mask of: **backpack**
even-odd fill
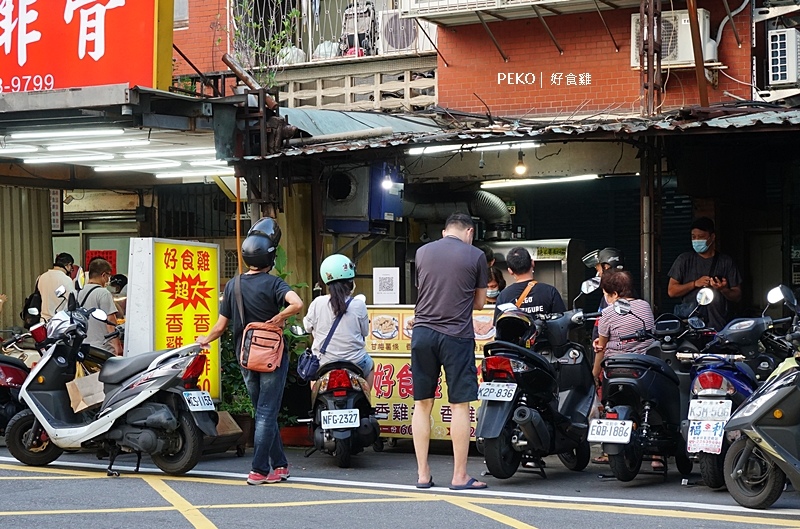
[[[39,279],[37,278],[35,285],[34,291],[25,299],[23,308],[20,314],[20,316],[24,323],[24,328],[29,329],[41,321],[42,298],[38,288],[38,283]],[[36,315],[30,314],[28,310],[34,308],[38,311]]]
[[[272,372],[280,367],[284,351],[284,339],[283,330],[281,326],[267,322],[250,322],[244,329],[240,350],[237,353],[237,360],[241,366],[252,371],[261,372]],[[241,275],[237,275],[235,279],[235,286],[234,291],[238,307],[240,320],[245,321],[243,303],[241,292]]]

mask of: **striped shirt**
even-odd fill
[[[630,300],[632,314],[624,315],[616,314],[613,305],[603,309],[598,327],[599,335],[609,338],[605,353],[606,357],[624,353],[634,353],[645,354],[646,350],[655,340],[649,339],[642,342],[634,341],[621,343],[618,336],[632,334],[642,329],[643,325],[639,318],[644,321],[644,328],[652,330],[654,326],[654,319],[652,309],[647,301],[639,299]]]

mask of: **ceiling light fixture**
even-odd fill
[[[95,166],[94,169],[97,172],[110,172],[133,171],[143,171],[157,169],[162,169],[175,168],[183,165],[178,161],[168,161],[155,162],[134,163],[126,164],[122,163],[113,165]]]
[[[522,179],[510,179],[491,181],[485,182],[481,184],[481,188],[484,189],[510,187],[532,185],[536,185],[556,183],[567,183],[572,182],[594,180],[600,177],[596,174],[587,174],[568,177],[534,178]]]
[[[385,190],[390,190],[393,186],[393,182],[389,174],[386,174],[381,184],[382,188]]]
[[[55,130],[36,132],[16,132],[9,134],[10,138],[15,140],[22,139],[56,139],[63,138],[100,137],[118,135],[124,134],[124,129],[108,128],[106,129],[85,129]]]
[[[479,165],[479,169],[484,169],[485,167],[484,153],[482,151],[480,155]]]
[[[95,153],[93,154],[61,156],[48,156],[26,159],[22,160],[26,164],[60,163],[90,162],[91,161],[102,161],[114,159],[114,154],[105,154]]]
[[[216,169],[210,169],[194,171],[169,172],[165,173],[157,173],[155,177],[161,179],[170,178],[202,177],[225,176],[232,176],[235,174],[233,168],[220,168]]]
[[[523,160],[524,154],[521,149],[518,152],[518,161],[514,169],[515,174],[521,176],[527,173],[527,168]]]
[[[216,148],[188,148],[186,149],[154,150],[150,151],[143,151],[123,154],[124,158],[130,159],[153,158],[165,158],[191,156],[207,156],[216,154]]]
[[[15,145],[11,146],[7,145],[0,149],[0,156],[6,155],[8,154],[25,153],[38,152],[38,147],[30,145]]]
[[[207,159],[205,160],[201,160],[190,162],[189,165],[194,167],[201,166],[228,166],[228,162],[225,160]]]
[[[132,147],[145,146],[149,145],[150,140],[144,139],[137,139],[135,140],[117,140],[109,141],[83,142],[56,144],[50,145],[46,147],[47,151],[71,151],[123,147]]]

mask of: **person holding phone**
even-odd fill
[[[680,254],[669,270],[668,296],[681,299],[682,303],[676,308],[696,306],[695,298],[698,291],[706,287],[714,289],[714,298],[711,304],[706,307],[707,311],[703,318],[708,326],[718,331],[722,329],[728,321],[728,304],[738,302],[741,298],[741,276],[732,258],[717,251],[714,221],[707,217],[701,217],[693,221],[691,228],[691,236],[693,251]],[[676,310],[676,315],[685,316],[680,310]]]

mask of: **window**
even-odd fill
[[[189,24],[189,0],[174,0],[174,29],[187,28]]]

